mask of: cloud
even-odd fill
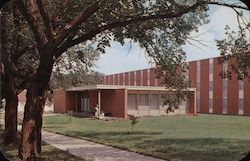
[[[215,42],[216,38],[218,40],[222,39],[226,37],[225,32],[225,27],[226,25],[230,26],[231,30],[235,31],[239,31],[238,23],[236,14],[234,10],[230,8],[226,7],[218,6],[210,6],[210,12],[209,10],[210,16],[209,15],[210,22],[207,24],[199,27],[199,32],[197,33],[193,32],[190,37],[195,37],[201,41],[201,42],[206,45],[204,46],[197,42],[191,40],[192,44],[187,44],[183,46],[184,51],[187,53],[187,60],[189,61],[202,59],[219,56],[220,55]],[[249,12],[246,12],[244,16],[249,18]]]
[[[215,39],[221,39],[225,38],[225,26],[229,25],[232,30],[237,31],[238,29],[238,24],[236,14],[231,8],[219,6],[210,6],[209,12],[209,16],[210,22],[207,24],[199,27],[199,33],[192,32],[191,37],[197,37],[202,43],[207,46],[204,46],[197,42],[191,41],[193,45],[187,43],[187,44],[182,47],[187,54],[187,60],[189,61],[209,58],[219,56],[219,52],[217,49]],[[99,61],[97,61],[97,68],[94,68],[98,71],[106,74],[110,74],[128,71],[137,70],[153,66],[149,64],[148,58],[146,58],[144,50],[140,48],[138,44],[133,44],[131,49],[129,53],[130,44],[127,40],[124,46],[122,46],[116,42],[111,42],[111,47],[106,49],[106,54],[102,55]],[[245,12],[245,17],[250,18],[250,13],[249,12]]]

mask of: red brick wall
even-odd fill
[[[107,112],[111,112],[112,114],[112,116],[117,117],[125,118],[126,117],[126,113],[125,108],[126,110],[126,102],[125,100],[126,96],[125,89],[119,89],[115,90],[102,90],[101,93],[101,106],[102,110],[106,113]]]
[[[213,113],[222,114],[223,108],[223,80],[219,75],[223,68],[223,64],[218,64],[218,58],[214,58],[213,69]],[[201,77],[200,84],[200,113],[209,113],[209,59],[205,60],[201,60]],[[238,114],[238,101],[239,93],[238,80],[234,75],[232,80],[228,80],[228,114]],[[143,79],[141,80],[141,70],[130,72],[130,81],[129,83],[128,73],[125,73],[125,78],[121,78],[122,72],[120,75],[120,79],[119,84],[124,84],[121,82],[125,81],[125,85],[138,86],[147,86],[148,82],[147,69],[143,69]],[[250,115],[250,88],[249,81],[245,79],[244,88],[244,115]],[[197,61],[189,62],[189,78],[192,82],[192,87],[196,87]],[[155,69],[151,67],[149,75],[149,82],[150,86],[162,86],[160,79],[155,79]],[[111,83],[117,78],[112,78],[113,77],[111,74]],[[230,67],[230,63],[234,63],[229,61],[229,69]],[[136,71],[136,77],[133,76]],[[106,84],[108,82],[106,78]]]
[[[208,113],[209,111],[209,61],[208,59],[206,60],[202,60],[200,64],[201,64],[200,69],[201,78],[200,79],[200,94],[201,92],[200,99],[200,112],[203,113]]]
[[[94,109],[98,103],[97,91],[89,91],[88,95],[89,93],[89,108],[90,112],[94,112],[96,110]]]
[[[143,72],[143,81],[142,79],[143,83],[142,85],[145,86],[149,85],[148,84],[148,69],[144,69]]]
[[[136,86],[141,86],[142,85],[141,82],[141,71],[139,70],[140,71],[136,71]]]
[[[135,85],[134,82],[135,81],[134,72],[130,72],[130,86],[134,86]]]
[[[219,63],[217,59],[214,59],[213,76],[213,101],[214,113],[218,114],[222,114],[223,108],[223,80],[220,75],[220,73],[223,69],[223,65]]]
[[[55,89],[54,91],[53,89],[54,103],[54,111],[60,113],[65,113],[67,111],[66,106],[66,101],[65,96],[66,98],[66,94],[64,90],[65,89]]]
[[[239,82],[236,75],[233,72],[232,77],[231,81],[229,78],[228,83],[228,114],[238,114],[238,104],[239,92],[239,88],[238,86]],[[228,66],[230,70],[230,66],[234,63],[235,63],[235,62],[231,60],[230,62],[229,60]]]
[[[196,76],[197,70],[197,62],[196,61],[194,62],[190,62],[189,65],[189,79],[192,83],[192,87],[196,87],[196,80],[197,80]]]
[[[250,115],[250,81],[246,79],[245,78],[244,85],[244,114],[246,115]]]
[[[128,73],[129,72],[125,73],[125,85],[129,85]]]
[[[192,114],[196,114],[195,109],[195,95],[194,94],[190,96],[189,97],[188,101],[189,105],[189,113]]]
[[[116,74],[114,75],[115,81],[115,83],[113,84],[118,85],[118,74]]]
[[[66,111],[75,111],[76,104],[75,97],[75,92],[66,92],[66,98],[65,105],[66,103],[65,107]]]
[[[113,85],[114,81],[114,79],[113,75],[110,75],[110,84],[108,85]]]
[[[156,77],[155,73],[155,70],[156,69],[152,68],[150,70],[150,86],[155,86],[155,75]]]
[[[124,80],[123,77],[123,73],[120,73],[119,76],[119,85],[123,85]]]

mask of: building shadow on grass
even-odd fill
[[[116,132],[102,132],[88,131],[84,132],[74,131],[70,131],[66,133],[66,135],[78,137],[93,141],[94,140],[101,140],[105,139],[106,141],[119,142],[119,143],[126,142],[132,142],[142,140],[146,138],[149,139],[154,137],[154,135],[160,135],[163,133],[159,132],[149,132],[139,131],[135,131],[132,133],[128,131]],[[91,139],[88,139],[89,138]]]

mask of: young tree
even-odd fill
[[[96,42],[100,52],[104,52],[106,47],[112,39],[123,44],[125,39],[129,39],[140,44],[157,63],[158,59],[158,52],[162,53],[159,59],[164,60],[169,53],[173,53],[174,58],[168,60],[169,66],[177,66],[171,60],[179,62],[179,56],[174,55],[182,52],[181,48],[191,31],[197,30],[199,25],[206,23],[208,4],[222,5],[234,8],[248,9],[239,5],[225,3],[207,0],[202,1],[190,0],[186,1],[140,0],[121,0],[117,1],[109,0],[76,0],[72,1],[66,0],[60,1],[30,0],[13,0],[14,5],[18,8],[24,18],[27,22],[34,35],[34,39],[36,42],[36,48],[39,54],[39,65],[36,71],[33,72],[27,92],[27,101],[25,107],[24,119],[22,129],[22,138],[19,153],[20,158],[27,160],[41,151],[41,133],[43,109],[46,98],[46,93],[48,89],[48,84],[55,61],[66,51],[70,48],[76,45],[90,40]],[[174,77],[181,82],[182,78],[177,73]],[[169,81],[166,76],[164,81]]]

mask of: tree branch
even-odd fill
[[[238,5],[233,4],[229,4],[220,2],[211,1],[207,1],[203,3],[206,3],[204,4],[212,5],[216,5],[223,6],[231,8],[236,8],[250,11],[250,8]]]
[[[51,23],[50,18],[47,11],[46,12],[45,5],[45,1],[43,0],[36,0],[38,5],[39,10],[43,20],[44,24],[46,28],[46,34],[48,38],[49,41],[53,39],[53,29]]]
[[[56,38],[56,46],[63,42],[64,39],[70,34],[74,31],[78,29],[80,25],[84,22],[99,9],[99,5],[100,1],[98,1],[84,11],[79,14],[73,21],[66,25],[65,26],[62,31],[59,32]]]
[[[117,27],[123,27],[133,23],[137,23],[150,20],[163,19],[173,18],[180,17],[185,14],[196,9],[198,7],[204,3],[200,2],[197,2],[197,3],[189,7],[183,9],[178,12],[174,13],[172,12],[168,12],[164,14],[149,15],[147,14],[142,15],[138,16],[132,16],[126,19],[127,20],[117,21],[112,23],[99,27],[96,29],[89,32],[84,35],[69,42],[65,43],[55,51],[55,55],[54,55],[56,58],[60,56],[63,52],[67,51],[67,49],[76,45],[87,40],[89,40],[96,36],[98,34],[106,30],[111,29]]]
[[[38,23],[38,19],[36,15],[35,5],[33,0],[26,0],[27,7],[22,1],[18,0],[15,0],[14,3],[25,19],[28,23],[32,31],[35,36],[37,44],[39,50],[41,50],[46,42],[46,38],[43,32],[42,32]]]
[[[54,9],[56,10],[52,13],[51,20],[53,29],[56,30],[56,26],[58,25],[56,25],[59,18],[64,11],[66,7],[68,4],[69,0],[62,0],[61,2],[61,6],[60,4],[59,9]]]

